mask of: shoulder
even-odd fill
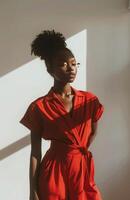
[[[93,92],[86,90],[88,91],[82,90],[78,90],[78,94],[80,94],[84,96],[86,96],[86,97],[88,101],[92,101],[98,98],[96,94]]]
[[[35,98],[30,102],[29,107],[34,108],[38,107],[43,101],[45,99],[46,95],[42,96]]]
[[[98,98],[96,94],[90,91],[87,91],[87,95],[88,99],[93,101],[94,100]]]

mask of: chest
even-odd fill
[[[71,97],[64,97],[66,98],[59,97],[63,104],[65,109],[68,113],[71,113],[73,109],[74,103],[74,95],[69,96]]]

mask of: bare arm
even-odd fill
[[[89,140],[89,146],[93,141],[94,139],[97,134],[98,122],[92,122],[92,131],[91,136]]]
[[[38,182],[39,168],[41,160],[41,137],[35,132],[31,132],[31,145],[30,162],[29,176],[30,182],[30,200],[39,200],[38,195]]]

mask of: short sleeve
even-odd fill
[[[101,117],[104,111],[104,107],[102,103],[100,102],[98,97],[96,95],[93,100],[92,107],[93,107],[92,110],[92,121],[94,122],[98,121]]]
[[[25,126],[29,129],[33,131],[35,131],[40,134],[42,133],[42,122],[40,113],[37,106],[33,101],[28,107],[26,111],[23,116],[19,122]]]

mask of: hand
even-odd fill
[[[31,194],[29,200],[39,200],[39,198],[37,193],[36,190],[32,196]]]

